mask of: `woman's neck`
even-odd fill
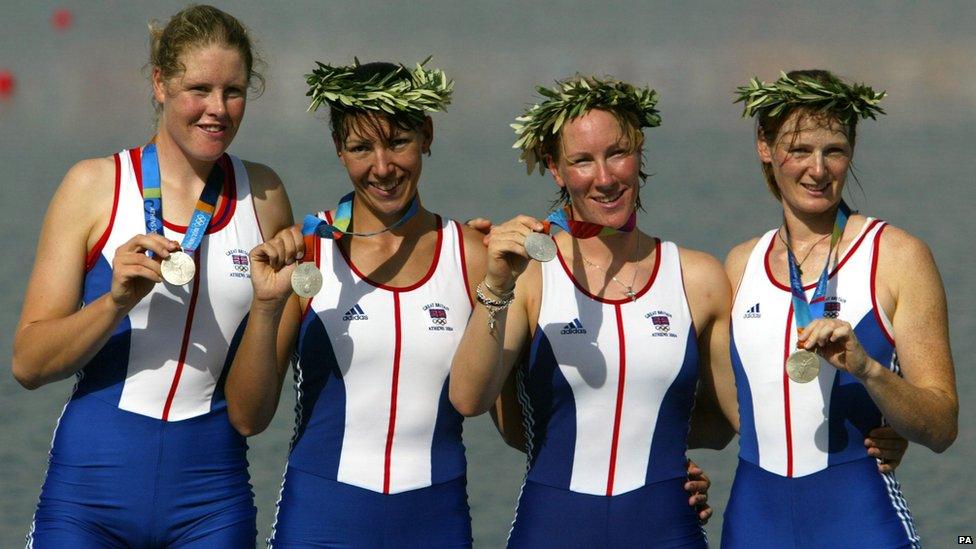
[[[156,144],[161,178],[166,187],[185,189],[201,189],[214,165],[214,161],[204,161],[190,158],[176,142],[164,131],[160,131],[152,140]]]
[[[432,226],[434,214],[425,209],[420,203],[419,194],[416,199],[418,203],[417,212],[399,226],[385,230],[397,223],[408,213],[412,202],[403,209],[387,215],[376,212],[369,208],[363,201],[354,199],[352,211],[352,222],[350,226],[350,230],[357,233],[379,233],[369,237],[384,241],[400,241],[406,238],[424,233],[426,229]]]
[[[635,260],[639,241],[642,237],[642,233],[636,229],[632,231],[583,239],[573,239],[574,248],[581,254],[589,260],[607,265],[613,264],[617,265]]]
[[[820,239],[833,231],[839,205],[822,212],[803,212],[795,210],[784,203],[783,207],[785,228],[794,242],[806,242]]]

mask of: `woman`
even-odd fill
[[[853,157],[858,119],[883,113],[877,103],[885,96],[864,85],[848,85],[827,71],[794,71],[769,84],[755,80],[739,90],[739,100],[747,103],[745,114],[757,117],[757,149],[768,188],[783,208],[783,225],[734,248],[727,258],[727,272],[737,288],[732,311],[732,356],[741,422],[740,459],[724,524],[723,547],[837,547],[841,546],[914,547],[920,543],[895,476],[875,466],[879,448],[865,449],[860,440],[870,428],[887,423],[907,438],[941,453],[954,441],[957,431],[958,403],[949,348],[945,293],[930,250],[919,239],[882,221],[850,211],[841,198]],[[723,402],[734,402],[735,395],[724,394]]]
[[[704,547],[706,543],[696,512],[686,503],[686,439],[698,378],[705,393],[711,392],[710,359],[727,357],[726,326],[731,290],[718,260],[647,235],[635,227],[640,200],[643,128],[659,125],[655,92],[613,80],[579,77],[560,82],[555,90],[538,89],[547,99],[527,112],[515,127],[530,173],[536,163],[552,173],[566,207],[547,218],[565,229],[554,237],[557,260],[545,263],[528,260],[550,244],[537,239],[548,223],[523,215],[490,229],[485,279],[476,279],[478,301],[452,366],[450,388],[451,401],[464,416],[480,415],[491,407],[518,358],[527,352],[528,360],[517,372],[520,400],[526,414],[529,467],[509,541],[510,547],[630,547],[651,544],[662,547]],[[722,448],[733,433],[721,419],[706,444]]]
[[[247,326],[226,386],[231,420],[242,434],[252,435],[266,428],[274,413],[290,355],[297,350],[296,379],[298,417],[270,544],[276,547],[345,546],[463,547],[472,544],[460,419],[446,398],[446,383],[451,358],[471,308],[470,281],[484,276],[484,258],[480,234],[425,209],[418,198],[423,155],[431,152],[434,128],[427,112],[440,111],[449,103],[453,85],[442,72],[382,62],[346,67],[319,66],[309,77],[313,109],[324,102],[330,106],[332,134],[339,160],[347,170],[353,189],[335,210],[306,219],[307,241],[296,226],[250,252],[254,297]],[[321,270],[323,285],[304,289],[305,299],[293,293],[291,278],[300,260]]]
[[[235,18],[210,6],[194,6],[177,13],[163,29],[152,29],[151,78],[158,119],[157,130],[149,144],[106,157],[81,161],[69,171],[48,208],[14,344],[13,374],[29,390],[74,375],[79,379],[56,428],[48,472],[28,539],[29,547],[133,546],[240,547],[254,545],[256,513],[247,470],[245,441],[228,423],[220,379],[251,296],[245,251],[262,242],[261,228],[273,232],[292,223],[288,201],[277,175],[265,166],[242,161],[225,153],[242,123],[249,86],[259,80],[247,31]]]

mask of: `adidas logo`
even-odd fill
[[[757,302],[756,304],[749,308],[742,318],[760,318],[761,316],[760,307],[760,303]]]
[[[565,325],[562,329],[560,333],[563,335],[574,334],[585,334],[588,332],[583,327],[579,319],[577,318],[571,322]]]
[[[368,320],[368,316],[364,311],[359,304],[356,304],[343,314],[342,321]]]

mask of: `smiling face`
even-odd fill
[[[757,143],[759,157],[773,177],[783,206],[797,213],[821,213],[830,210],[839,203],[853,155],[853,149],[843,125],[827,117],[807,114],[797,111],[791,115],[781,127],[772,143],[761,137]]]
[[[428,117],[422,127],[415,129],[402,129],[383,116],[368,114],[359,114],[348,117],[344,142],[335,142],[339,158],[348,173],[355,190],[357,201],[380,217],[393,216],[406,209],[416,194],[422,169],[422,154],[429,152],[432,139],[432,123]]]
[[[153,87],[154,97],[161,106],[159,126],[160,138],[173,141],[189,158],[205,161],[215,161],[227,149],[237,133],[244,115],[246,103],[247,73],[241,54],[236,50],[214,45],[190,48],[181,58],[185,71],[165,80],[158,68],[153,70]]]
[[[611,227],[619,227],[625,224],[634,211],[639,189],[640,149],[632,145],[621,124],[613,114],[604,110],[594,109],[562,125],[560,137],[560,152],[558,160],[549,159],[549,168],[558,185],[567,191],[575,218]]]

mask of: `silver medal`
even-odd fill
[[[163,279],[167,282],[174,285],[181,286],[190,282],[194,277],[196,269],[193,258],[188,254],[182,251],[171,252],[170,256],[162,261],[160,266]]]
[[[805,350],[798,350],[787,357],[786,366],[787,373],[790,379],[798,383],[807,383],[817,378],[820,368],[820,359],[818,355],[812,352]]]
[[[526,251],[530,258],[542,262],[547,262],[552,260],[556,256],[557,248],[553,238],[547,234],[534,232],[526,236],[524,243]]]
[[[323,278],[321,273],[314,263],[310,262],[305,262],[298,265],[292,273],[291,278],[291,285],[296,294],[304,298],[309,298],[315,295],[321,290],[323,283]]]

